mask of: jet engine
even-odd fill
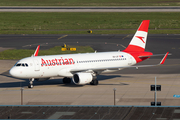
[[[77,73],[73,75],[73,82],[78,85],[83,85],[89,83],[93,80],[93,77],[91,73]]]
[[[36,81],[45,81],[51,79],[49,78],[35,78]]]

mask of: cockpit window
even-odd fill
[[[28,64],[26,63],[18,63],[14,66],[17,66],[28,67]]]
[[[21,64],[19,63],[17,64],[15,65],[17,66],[21,66]]]

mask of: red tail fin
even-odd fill
[[[147,37],[149,24],[150,20],[143,20],[141,24],[135,34],[127,48],[123,51],[125,52],[143,52],[145,49]]]

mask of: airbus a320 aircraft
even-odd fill
[[[153,53],[145,51],[145,47],[147,38],[149,24],[150,20],[144,20],[139,27],[127,48],[125,50],[121,51],[106,52],[92,53],[74,54],[58,55],[38,56],[39,46],[37,48],[33,56],[32,57],[28,57],[20,60],[12,67],[9,73],[14,77],[26,79],[29,79],[29,83],[28,87],[33,89],[33,80],[37,80],[41,81],[50,79],[52,77],[64,76],[63,81],[65,83],[70,83],[72,77],[72,80],[75,84],[80,85],[84,85],[89,83],[92,85],[97,85],[98,81],[96,76],[102,73],[109,72],[111,72],[121,70],[125,68],[130,68],[134,67],[136,68],[141,67],[145,67],[156,66],[154,65],[144,65],[132,66],[151,57],[151,56],[155,56],[157,55],[153,55]],[[167,52],[161,61],[158,65],[160,65],[164,63],[167,56],[169,52]]]

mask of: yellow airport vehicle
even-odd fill
[[[67,48],[67,46],[64,42],[64,47],[60,49],[62,50],[60,51],[66,51],[68,50],[72,51],[76,51],[76,48]]]

